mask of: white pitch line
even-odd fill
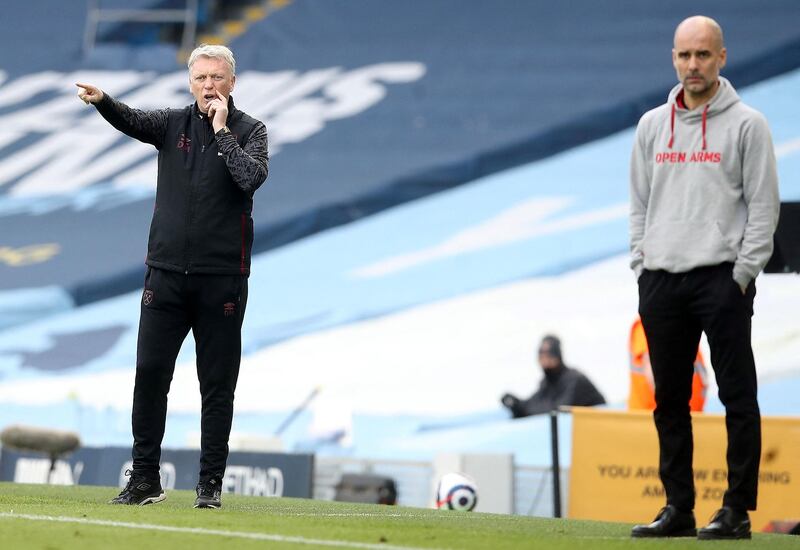
[[[126,528],[189,534],[212,535],[227,537],[290,543],[373,550],[431,550],[414,547],[390,545],[383,543],[376,544],[351,541],[317,539],[294,536],[289,536],[269,534],[197,528],[192,528],[153,524],[146,524],[61,516],[54,516],[21,514],[10,512],[0,512],[0,518],[67,523]]]
[[[273,515],[284,517],[368,517],[378,517],[382,518],[389,517],[418,519],[420,518],[427,519],[431,518],[431,514],[417,513],[326,513],[303,512],[274,512]],[[463,519],[467,513],[471,522],[482,520],[495,520],[498,518],[492,516],[497,514],[475,514],[451,510],[441,510],[436,520],[451,519]]]
[[[376,513],[325,513],[303,512],[278,512],[274,515],[297,517],[350,517],[354,518],[359,517],[404,517],[412,518],[429,517],[424,514],[384,513],[386,514]]]

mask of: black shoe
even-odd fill
[[[704,540],[727,539],[751,539],[751,523],[747,511],[738,511],[725,506],[716,512],[707,526],[700,529],[698,533],[698,539]]]
[[[198,484],[196,490],[197,494],[197,498],[195,499],[194,508],[210,508],[217,509],[221,507],[221,480],[218,478],[211,478],[206,480],[201,480]]]
[[[636,525],[631,532],[631,536],[636,538],[651,537],[695,537],[697,534],[694,513],[681,511],[673,505],[667,505],[661,509],[652,523],[645,525]]]
[[[150,478],[146,476],[127,469],[125,475],[131,476],[128,483],[118,496],[108,502],[111,504],[136,505],[145,505],[160,502],[166,499],[166,495],[161,486],[160,480]]]

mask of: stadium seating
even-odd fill
[[[306,0],[271,13],[231,43],[239,58],[240,86],[234,94],[246,110],[267,120],[270,127],[274,177],[255,197],[256,249],[263,251],[407,201],[445,190],[494,172],[545,157],[632,125],[646,108],[659,102],[674,78],[666,54],[677,12],[697,9],[688,0],[662,5],[631,0],[611,4],[586,1],[575,3],[514,2],[499,9],[492,3],[475,2],[465,11],[457,0],[426,1],[410,9],[399,2],[321,1]],[[173,46],[151,45],[130,48],[107,46],[85,58],[80,53],[86,6],[50,15],[43,0],[35,0],[16,6],[2,21],[0,45],[18,53],[4,62],[0,109],[4,124],[0,170],[0,233],[11,236],[4,246],[29,252],[45,244],[59,251],[48,261],[32,262],[10,269],[1,263],[0,292],[23,288],[61,286],[78,305],[137,288],[141,283],[144,240],[151,209],[155,151],[116,134],[73,98],[75,79],[90,79],[137,107],[180,106],[190,101]],[[786,13],[797,9],[793,0],[762,3],[715,0],[707,8],[719,18],[736,50],[726,72],[739,87],[799,65],[797,29]]]
[[[496,3],[439,0],[420,3],[300,0],[256,23],[231,44],[238,58],[237,105],[268,122],[272,146],[271,177],[256,196],[257,254],[254,258],[235,431],[271,433],[316,383],[323,386],[320,396],[285,436],[288,446],[332,453],[375,454],[420,459],[457,440],[462,448],[508,450],[530,464],[546,459],[522,437],[528,425],[507,426],[496,401],[502,391],[532,391],[536,376],[533,354],[536,338],[549,329],[563,334],[567,360],[589,373],[612,402],[621,402],[627,389],[626,333],[635,311],[635,289],[627,265],[627,165],[633,125],[642,111],[663,100],[674,79],[668,49],[678,12],[697,10],[692,2],[515,2],[498,9]],[[129,444],[130,396],[147,225],[152,211],[153,151],[119,136],[73,96],[75,79],[90,79],[137,108],[187,104],[184,68],[175,64],[174,48],[162,45],[104,50],[85,60],[79,53],[83,18],[76,13],[47,17],[41,1],[31,1],[0,23],[0,46],[30,41],[21,30],[30,21],[59,48],[37,43],[0,67],[0,232],[0,423],[45,421],[79,431],[87,444]],[[709,2],[733,47],[727,74],[749,102],[767,114],[776,140],[783,200],[800,200],[799,113],[795,97],[800,81],[800,51],[794,1],[756,2]],[[769,275],[760,280],[755,341],[770,396],[764,413],[798,413],[784,391],[798,379],[797,345],[790,335],[798,297],[792,276]],[[199,423],[191,340],[181,353],[171,397],[166,445],[182,446]],[[313,423],[326,414],[350,432],[350,448],[329,444]]]

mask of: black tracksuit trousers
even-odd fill
[[[150,267],[147,272],[141,306],[132,417],[133,443],[133,471],[151,477],[158,477],[162,440],[164,435],[167,407],[167,397],[174,371],[176,358],[188,331],[192,329],[196,345],[197,368],[201,397],[201,449],[199,478],[203,480],[224,475],[228,452],[228,442],[232,423],[234,393],[238,376],[241,354],[241,328],[247,300],[247,275],[184,274]]]
[[[756,509],[761,440],[760,412],[757,400],[757,379],[751,343],[751,322],[755,292],[755,282],[749,285],[744,295],[732,276],[733,263],[725,263],[715,266],[697,268],[685,273],[645,270],[639,278],[639,309],[648,342],[655,385],[656,408],[654,414],[660,448],[659,470],[669,503],[684,511],[694,510],[695,498],[692,464],[693,442],[689,402],[692,389],[693,364],[702,331],[706,333],[711,353],[711,360],[719,390],[719,397],[726,410],[728,486],[723,498],[723,505],[742,510]]]

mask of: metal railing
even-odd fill
[[[393,478],[397,485],[399,505],[425,508],[432,505],[435,482],[432,463],[423,461],[360,459],[345,457],[317,457],[315,461],[315,469],[313,485],[313,498],[321,500],[334,500],[337,484],[344,473],[357,473],[383,475]],[[553,503],[553,468],[548,466],[515,466],[514,475],[514,514],[541,517],[555,517],[560,508]],[[562,468],[559,477],[561,487],[567,487],[569,471]],[[562,502],[566,500],[562,495]]]
[[[88,0],[87,18],[84,36],[83,47],[84,54],[87,54],[93,50],[96,44],[98,27],[101,22],[129,22],[152,23],[183,23],[183,31],[181,43],[181,51],[189,51],[193,48],[197,33],[198,11],[198,0],[187,0],[185,9],[159,9],[155,8],[143,9],[128,9],[102,8],[100,0]]]
[[[313,498],[323,500],[333,500],[336,492],[336,486],[344,473],[358,473],[384,475],[393,478],[397,484],[398,504],[406,506],[423,507],[429,506],[431,502],[431,481],[433,473],[432,465],[428,462],[416,461],[403,461],[375,460],[348,458],[321,457],[315,459],[315,468],[313,488]]]

